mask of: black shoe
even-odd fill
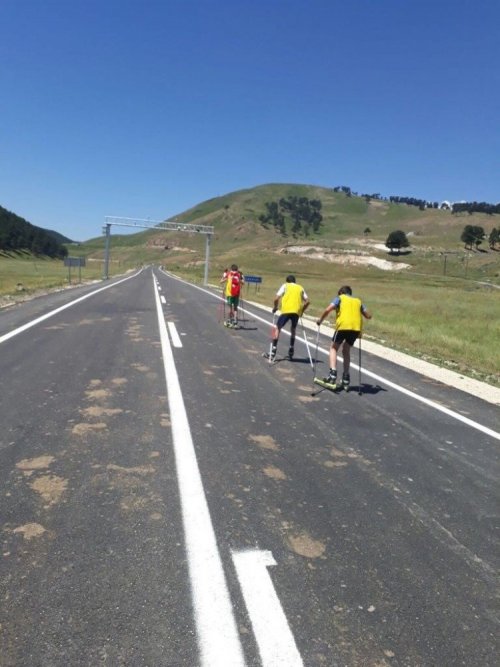
[[[330,372],[328,376],[324,378],[323,377],[323,382],[334,385],[336,385],[337,379],[336,373],[334,373]]]
[[[287,357],[290,360],[292,360],[294,355],[294,348],[290,346]]]
[[[343,374],[342,381],[342,385],[344,389],[348,389],[350,385],[350,378],[349,374]]]

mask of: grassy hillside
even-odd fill
[[[341,284],[350,284],[375,314],[365,332],[374,339],[460,371],[496,383],[500,374],[500,356],[494,343],[500,339],[500,290],[493,286],[500,286],[500,252],[491,250],[485,241],[479,251],[466,252],[459,238],[466,224],[481,225],[489,233],[494,226],[500,227],[500,218],[483,214],[453,215],[449,212],[431,209],[422,211],[414,207],[377,200],[370,201],[317,186],[270,184],[232,193],[203,202],[173,218],[179,222],[213,225],[215,232],[211,245],[209,281],[216,284],[226,265],[236,262],[245,273],[263,276],[263,286],[257,294],[253,286],[245,288],[245,297],[270,304],[274,293],[287,274],[293,272],[306,288],[312,300],[311,316],[321,312]],[[115,275],[144,264],[156,263],[197,282],[203,280],[206,238],[201,235],[153,230],[121,236],[119,226],[112,226],[110,274]],[[266,211],[265,203],[294,196],[321,200],[323,220],[319,233],[295,237],[289,233],[285,236],[262,226],[258,217]],[[28,290],[41,286],[44,271],[51,272],[49,284],[68,282],[67,270],[55,263],[47,262],[34,268],[28,257],[20,261],[13,281],[13,268],[7,270],[6,258],[0,258],[0,294],[11,293],[16,282],[23,282]],[[98,237],[78,246],[69,246],[69,255],[87,257],[87,266],[82,271],[83,279],[100,278],[103,272],[104,238]],[[391,256],[384,246],[388,234],[397,229],[405,231],[411,244],[409,253]]]

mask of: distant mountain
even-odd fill
[[[8,252],[25,250],[33,253],[37,255],[44,255],[55,258],[62,258],[66,257],[68,253],[67,248],[62,244],[71,242],[69,239],[56,232],[35,226],[19,216],[0,206],[0,251]]]

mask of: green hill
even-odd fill
[[[38,227],[34,225],[17,215],[0,206],[0,252],[7,253],[11,252],[28,251],[36,255],[45,255],[49,257],[56,257],[63,258],[67,253],[67,249],[62,245],[71,241],[57,232]]]
[[[470,224],[482,226],[488,235],[495,225],[500,226],[496,215],[476,214],[453,214],[446,210],[426,209],[422,211],[415,207],[381,200],[366,201],[363,197],[349,197],[330,188],[301,185],[269,184],[239,191],[205,201],[186,211],[174,216],[173,220],[186,223],[212,225],[215,232],[211,247],[212,267],[238,260],[244,268],[265,263],[270,252],[274,262],[278,252],[294,246],[310,246],[301,256],[314,262],[314,245],[328,252],[327,261],[332,260],[335,254],[358,255],[358,267],[362,257],[374,258],[371,265],[377,272],[377,259],[393,264],[396,269],[403,263],[410,266],[404,271],[451,276],[499,282],[499,252],[489,249],[486,241],[475,252],[466,251],[460,239],[464,226]],[[177,232],[152,231],[126,236],[119,236],[120,228],[112,226],[112,256],[125,262],[159,261],[193,269],[204,259],[204,237]],[[278,233],[272,225],[264,226],[259,218],[266,213],[266,204],[292,197],[320,200],[322,221],[318,232],[292,234],[292,221],[288,215],[285,235]],[[404,230],[410,243],[409,253],[399,256],[389,254],[384,242],[393,230]],[[82,245],[82,252],[95,251],[98,255],[103,246],[102,238]]]

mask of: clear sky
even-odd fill
[[[99,236],[106,215],[163,220],[214,196],[266,183],[303,183],[325,186],[346,185],[361,193],[410,196],[432,200],[500,201],[500,1],[486,0],[0,0],[0,204],[38,226],[55,230],[77,241]]]

